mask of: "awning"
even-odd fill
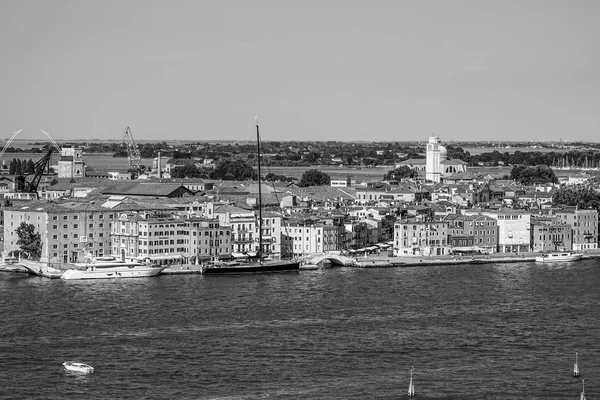
[[[157,256],[152,256],[142,257],[142,259],[149,259],[153,261],[166,260],[177,260],[182,258],[182,256],[180,255],[159,255]]]
[[[466,246],[464,247],[455,247],[454,246],[453,251],[458,252],[475,252],[485,250],[481,248],[476,246]]]
[[[232,252],[231,255],[234,258],[247,258],[250,257],[246,254],[241,253],[237,252]]]
[[[390,246],[390,245],[383,243],[379,243],[375,245],[381,248],[386,248]]]
[[[256,257],[257,253],[256,252],[248,251],[250,252],[246,252],[246,255],[250,257]]]
[[[367,250],[372,251],[378,250],[380,248],[376,246],[371,246],[367,248]]]
[[[394,241],[388,241],[387,244],[389,245],[393,245],[394,243]]]

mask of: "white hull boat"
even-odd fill
[[[577,261],[582,258],[582,254],[576,254],[569,252],[558,252],[556,253],[547,253],[540,256],[535,257],[535,261],[544,263],[557,262],[564,262]]]
[[[63,366],[67,371],[80,373],[87,374],[92,373],[94,372],[94,368],[89,365],[82,363],[75,362],[69,361],[63,362]]]
[[[411,372],[409,385],[407,395],[410,398],[415,397],[415,393],[413,379],[413,375],[414,369],[415,368],[411,367]]]
[[[130,278],[138,278],[155,276],[161,273],[167,266],[134,262],[109,260],[107,261],[95,261],[85,264],[75,264],[78,266],[86,269],[68,269],[62,274],[61,279],[68,280],[99,279]]]

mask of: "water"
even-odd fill
[[[552,266],[529,263],[374,269],[345,268],[291,273],[226,276],[181,275],[125,280],[87,281],[60,281],[9,273],[0,274],[0,398],[23,399],[132,399],[155,398],[199,399],[404,399],[411,369],[414,364],[417,397],[425,399],[578,399],[582,382],[571,376],[576,350],[589,399],[600,394],[600,268],[596,259]],[[96,372],[86,377],[62,371],[61,363],[69,359],[94,365]]]

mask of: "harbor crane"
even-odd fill
[[[26,174],[20,175],[15,178],[15,192],[30,193],[35,194],[37,198],[38,187],[42,177],[45,172],[49,169],[53,148],[51,148],[46,152],[48,153],[34,164],[34,172],[32,178],[28,179],[28,176],[33,174]]]
[[[61,148],[49,133],[43,130],[41,130],[42,133],[46,135],[51,142],[52,144],[59,154],[63,153]]]
[[[125,128],[124,142],[127,147],[127,152],[130,170],[132,175],[132,179],[136,179],[138,177],[142,170],[141,156],[136,144],[133,138],[133,136],[129,127]]]
[[[10,137],[4,147],[0,152],[0,160],[12,142],[19,133],[22,132],[22,129],[15,132],[14,131],[11,137]]]

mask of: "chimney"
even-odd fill
[[[161,152],[158,152],[158,160],[157,164],[158,172],[158,178],[160,179],[162,177],[162,173],[161,156]]]

